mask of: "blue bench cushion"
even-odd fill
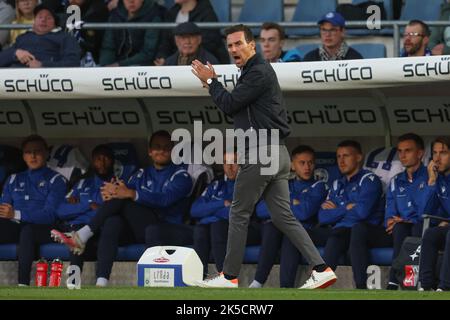
[[[55,243],[51,243],[41,245],[40,250],[40,256],[48,260],[59,258],[63,260],[69,260],[69,250],[64,245]],[[131,244],[133,245],[121,246],[118,250],[117,261],[138,261],[145,250],[145,244]],[[386,266],[390,266],[392,261],[393,248],[372,248],[369,253],[369,260],[371,264]],[[17,260],[17,244],[0,244],[0,261]],[[245,252],[244,263],[250,264],[254,264],[258,262],[260,250],[260,246],[247,246]],[[342,257],[340,264],[343,265],[350,265],[349,257]],[[322,257],[324,254],[324,248],[319,246],[318,250]],[[307,264],[307,262],[303,259],[301,264]]]
[[[15,244],[0,244],[0,260],[6,261],[9,260],[17,260],[17,245]]]

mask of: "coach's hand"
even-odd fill
[[[213,67],[208,61],[206,66],[201,62],[198,60],[194,60],[191,65],[192,69],[192,73],[198,78],[199,78],[205,88],[209,86],[206,83],[207,80],[211,78],[216,78],[217,76]]]

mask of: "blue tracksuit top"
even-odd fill
[[[334,209],[319,209],[319,224],[334,224],[333,228],[344,227],[350,228],[355,224],[361,222],[368,222],[369,224],[376,225],[382,223],[382,213],[378,209],[378,204],[382,195],[382,185],[379,177],[368,170],[362,169],[348,181],[346,176],[335,180],[329,193],[327,199],[333,202],[338,207]],[[352,203],[356,205],[350,211],[345,207]]]
[[[226,199],[232,202],[235,180],[221,179],[212,182],[198,199],[192,204],[191,211],[191,217],[199,219],[198,224],[210,224],[218,221],[222,219],[228,220],[231,206],[227,207],[223,204]]]
[[[8,203],[12,205],[15,211],[16,219],[26,223],[41,224],[53,224],[57,217],[56,211],[61,202],[63,201],[66,193],[66,181],[64,177],[58,173],[47,167],[45,167],[35,170],[27,170],[10,176],[5,183],[1,200],[2,203]]]
[[[446,176],[439,174],[436,181],[434,185],[430,186],[427,183],[420,194],[421,198],[421,206],[423,206],[422,213],[425,214],[439,215],[447,218],[450,217],[450,175]]]
[[[129,180],[127,184],[128,188],[136,190],[136,202],[154,209],[160,219],[168,223],[180,224],[183,223],[183,215],[188,212],[189,206],[189,197],[192,187],[192,179],[186,170],[182,165],[176,165],[172,163],[159,170],[152,166],[140,170],[133,175]]]
[[[406,170],[393,177],[387,189],[386,204],[385,224],[390,217],[398,216],[407,221],[414,223],[416,223],[422,220],[422,215],[421,208],[424,208],[421,195],[428,181],[428,174],[425,166],[421,165],[413,174],[413,181],[409,182]]]
[[[289,180],[290,202],[291,210],[296,218],[301,222],[304,227],[309,229],[313,227],[317,224],[317,214],[321,206],[327,195],[327,186],[325,182],[312,179],[308,180],[302,180],[298,178]],[[258,202],[256,209],[256,213],[259,218],[264,219],[270,219],[270,213],[264,200]]]
[[[80,180],[72,190],[67,195],[65,201],[58,207],[57,212],[58,218],[72,225],[84,225],[89,223],[97,211],[90,208],[91,203],[103,204],[103,201],[100,189],[103,185],[105,181],[96,175],[91,177]],[[68,200],[71,197],[79,198],[79,202],[74,204],[69,203]]]

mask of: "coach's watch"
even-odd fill
[[[214,80],[211,78],[210,78],[206,80],[206,82],[209,86],[212,82]]]

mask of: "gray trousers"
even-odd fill
[[[288,184],[288,179],[290,171],[290,158],[286,146],[282,145],[280,146],[272,146],[277,149],[276,156],[279,162],[278,170],[273,175],[262,175],[260,169],[268,165],[256,164],[242,164],[239,169],[235,184],[234,191],[229,220],[227,251],[224,263],[223,272],[228,275],[237,277],[244,258],[248,224],[257,202],[263,197],[267,205],[271,215],[271,219],[273,223],[281,232],[287,236],[311,266],[325,264],[305,229],[301,224],[294,216],[290,208],[290,196]]]

